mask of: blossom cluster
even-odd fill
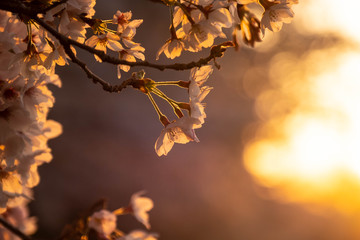
[[[160,156],[167,155],[175,143],[185,144],[191,141],[199,142],[194,130],[201,127],[206,117],[203,100],[208,94],[212,88],[208,86],[202,86],[207,80],[213,71],[212,65],[208,65],[198,68],[194,68],[191,70],[190,79],[187,83],[187,85],[189,96],[189,103],[179,103],[173,102],[173,105],[177,104],[178,108],[176,112],[179,118],[170,123],[167,119],[163,123],[165,127],[162,131],[155,144],[155,151]],[[180,108],[188,110],[188,116],[184,116],[181,111]]]
[[[125,234],[117,228],[117,223],[116,223],[118,215],[131,214],[141,223],[148,229],[150,229],[149,218],[148,212],[153,208],[153,202],[150,198],[141,196],[145,193],[142,191],[132,195],[129,206],[117,209],[111,212],[105,209],[95,212],[88,218],[88,229],[93,229],[97,234],[100,239],[129,240],[157,240],[158,235],[154,233],[150,233],[142,230],[135,230],[129,233],[130,234]],[[81,239],[87,239],[87,233]]]
[[[291,8],[292,5],[297,3],[297,0],[184,0],[176,1],[164,0],[170,7],[174,6],[174,10],[172,16],[172,20],[170,28],[171,37],[159,50],[157,54],[157,59],[163,53],[169,58],[173,59],[180,56],[182,51],[198,52],[205,48],[213,46],[216,37],[227,38],[223,29],[229,28],[233,30],[233,40],[235,45],[238,46],[242,39],[245,44],[253,47],[255,42],[261,42],[260,30],[264,36],[266,28],[275,32],[279,31],[282,27],[283,22],[288,23],[293,19],[294,13]],[[257,17],[248,6],[250,4],[259,4],[264,10],[261,21]]]
[[[52,158],[51,151],[46,144],[48,140],[59,135],[62,131],[60,123],[47,119],[48,113],[54,102],[54,97],[46,85],[53,84],[60,87],[61,83],[59,78],[55,73],[54,53],[50,45],[45,41],[46,33],[32,25],[27,25],[9,12],[0,11],[0,130],[0,212],[3,217],[27,233],[31,233],[36,229],[34,220],[27,217],[26,203],[31,199],[31,189],[39,183],[38,167],[44,163],[50,162]],[[2,237],[9,234],[1,228]]]
[[[91,24],[94,31],[95,35],[86,40],[85,44],[91,47],[95,47],[95,49],[104,51],[106,54],[107,48],[113,51],[118,53],[119,59],[128,61],[129,62],[136,62],[136,58],[144,61],[145,57],[143,53],[145,50],[140,43],[133,42],[133,39],[136,33],[136,28],[140,26],[143,21],[142,19],[131,20],[132,16],[131,11],[127,12],[122,12],[118,10],[114,15],[112,20],[100,20],[100,24]],[[117,74],[118,78],[121,78],[121,71],[128,72],[131,66],[118,64],[117,68]],[[117,25],[117,31],[108,28],[106,23]],[[103,61],[96,55],[94,55],[96,60],[100,62]]]
[[[55,73],[55,66],[67,64],[67,58],[63,46],[51,35],[46,31],[38,26],[33,20],[24,18],[6,11],[0,11],[0,155],[0,213],[2,217],[26,234],[32,234],[36,229],[36,223],[35,218],[29,218],[26,205],[32,198],[32,188],[39,184],[40,178],[38,172],[39,166],[52,160],[51,150],[47,144],[48,140],[61,134],[62,128],[60,124],[55,121],[47,119],[48,113],[55,100],[47,85],[52,84],[61,88],[61,81]],[[49,24],[57,27],[58,31],[68,37],[80,42],[85,40],[86,25],[83,21],[76,20],[76,16],[81,14],[90,16],[94,14],[93,7],[96,1],[84,1],[70,0],[65,3],[57,6],[46,13],[42,18]],[[0,232],[0,239],[17,239],[17,237],[1,227]]]

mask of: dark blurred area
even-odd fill
[[[109,94],[90,81],[82,70],[73,64],[56,69],[64,84],[60,90],[52,86],[56,102],[48,117],[63,124],[63,135],[49,142],[54,158],[51,163],[40,167],[41,183],[35,189],[35,200],[30,205],[32,215],[38,217],[39,230],[33,238],[38,239],[54,239],[59,236],[63,227],[101,198],[107,197],[110,211],[127,205],[132,194],[140,190],[145,190],[156,205],[150,212],[151,231],[159,233],[160,239],[235,240],[243,239],[250,240],[325,240],[356,239],[360,236],[353,226],[352,220],[330,209],[326,213],[311,211],[299,204],[279,201],[271,198],[270,189],[260,186],[244,168],[242,154],[245,142],[253,132],[246,127],[257,119],[254,108],[254,100],[250,93],[266,87],[268,83],[267,70],[270,59],[280,51],[287,51],[299,57],[309,49],[325,48],[341,43],[341,38],[329,35],[303,35],[291,25],[285,25],[283,31],[274,35],[270,47],[266,45],[253,49],[243,46],[236,52],[231,49],[227,51],[224,58],[218,60],[222,70],[215,70],[207,83],[214,88],[205,101],[207,117],[206,123],[196,131],[201,143],[177,144],[166,157],[158,157],[153,148],[162,127],[150,102],[144,94],[132,88],[127,88],[119,94]],[[97,18],[111,19],[116,10],[132,11],[134,19],[144,19],[134,40],[145,47],[146,60],[154,63],[156,52],[169,37],[168,28],[169,12],[166,6],[145,0],[123,1],[98,1],[95,9]],[[87,62],[93,71],[114,84],[119,83],[139,68],[134,68],[119,81],[116,77],[116,66],[96,63],[93,56],[78,50],[78,55]],[[176,80],[189,80],[189,71],[179,72],[168,70],[163,72],[145,68],[146,76],[157,81]],[[119,216],[119,228],[125,232],[144,227],[131,216]],[[186,100],[186,90],[170,87],[163,88],[167,94],[175,99]],[[261,69],[250,79],[256,83],[249,93],[248,85],[243,83],[244,75],[254,66]],[[209,54],[207,49],[199,54],[185,54],[172,62],[187,62]],[[171,109],[156,98],[162,109],[167,108],[170,117]],[[159,63],[171,62],[161,56]]]

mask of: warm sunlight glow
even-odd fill
[[[351,52],[339,54],[337,48],[325,51],[314,51],[303,59],[298,61],[286,53],[274,57],[273,66],[271,74],[273,88],[260,93],[257,99],[257,112],[263,121],[263,125],[258,131],[255,140],[247,145],[244,156],[247,168],[266,186],[275,187],[282,192],[281,197],[285,197],[291,201],[300,201],[308,203],[318,203],[324,206],[330,206],[347,213],[360,211],[360,106],[360,67],[360,54]],[[283,66],[286,58],[288,74],[284,74],[279,66]],[[300,66],[302,72],[297,71]]]
[[[359,50],[360,34],[358,30],[358,11],[360,4],[357,0],[351,0],[341,4],[339,1],[320,0],[316,1],[304,1],[299,8],[296,23],[299,31],[325,36],[336,35],[351,43],[340,43],[329,48],[310,50],[299,57],[287,52],[280,53],[273,57],[270,69],[270,86],[266,89],[256,93],[256,111],[261,120],[254,138],[246,146],[244,153],[244,159],[246,167],[263,185],[274,188],[275,196],[282,200],[302,202],[310,206],[332,207],[344,213],[360,215],[360,55]]]
[[[330,32],[337,34],[343,35],[350,38],[355,41],[360,42],[360,33],[357,29],[359,28],[359,14],[360,2],[356,0],[339,1],[331,0],[317,0],[315,1],[301,1],[300,5],[295,7],[301,8],[301,11],[297,11],[297,15],[296,17],[300,20],[296,22],[299,23],[302,32],[305,30],[313,33],[317,33],[325,31]]]

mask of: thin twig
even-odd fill
[[[88,68],[86,64],[76,57],[72,50],[71,51],[70,45],[63,44],[65,51],[72,61],[73,62],[79,66],[86,73],[88,78],[92,79],[94,83],[98,83],[103,86],[103,90],[104,90],[111,93],[112,92],[119,92],[123,89],[127,87],[125,86],[132,85],[136,80],[132,78],[131,78],[122,82],[120,85],[112,85],[104,80],[100,77],[95,74]]]
[[[207,58],[202,58],[195,62],[193,61],[189,63],[177,63],[165,65],[151,63],[147,61],[134,62],[130,62],[113,57],[106,54],[103,51],[95,49],[84,44],[78,42],[72,39],[70,39],[61,34],[54,29],[52,27],[36,16],[33,17],[33,19],[56,38],[63,44],[65,43],[76,46],[91,53],[96,54],[103,62],[107,62],[116,65],[127,65],[132,67],[137,66],[149,67],[157,69],[162,71],[166,69],[171,69],[180,71],[181,70],[187,70],[196,67],[200,67],[207,64],[212,60],[217,57],[223,56],[218,52],[212,50]]]
[[[112,85],[95,74],[88,68],[86,64],[77,57],[75,55],[71,49],[71,45],[76,46],[90,53],[95,54],[104,62],[110,63],[116,65],[127,65],[131,67],[138,66],[154,68],[162,71],[166,69],[181,70],[187,70],[196,67],[200,67],[207,64],[212,60],[223,55],[225,43],[220,44],[211,48],[209,56],[205,58],[200,58],[197,62],[193,61],[189,63],[177,63],[165,65],[151,63],[146,61],[134,62],[130,62],[113,57],[106,54],[102,51],[93,48],[69,38],[59,32],[37,16],[38,13],[42,13],[42,10],[35,10],[30,6],[26,6],[22,1],[16,0],[11,0],[7,1],[0,1],[0,9],[6,10],[18,14],[27,16],[35,21],[58,40],[64,48],[66,53],[74,63],[81,67],[83,71],[88,75],[86,76],[94,81],[92,82],[101,84],[104,90],[110,92],[119,92],[127,86],[129,85],[136,86],[136,79],[131,78],[123,82],[119,85]],[[58,2],[61,3],[66,2],[65,0]]]
[[[25,234],[17,228],[8,222],[4,219],[2,218],[4,217],[0,217],[0,224],[1,224],[7,229],[14,234],[20,238],[24,240],[32,240],[32,238],[31,238]]]

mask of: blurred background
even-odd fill
[[[253,49],[243,46],[237,52],[231,49],[217,62],[222,66],[220,71],[215,70],[207,83],[214,88],[205,101],[208,118],[202,128],[196,131],[201,143],[177,144],[166,157],[158,157],[154,150],[154,144],[162,128],[155,111],[144,93],[129,88],[118,94],[105,93],[99,85],[94,85],[78,67],[72,64],[57,70],[63,81],[62,89],[52,88],[57,102],[48,117],[63,124],[63,135],[49,142],[55,156],[51,163],[40,167],[41,183],[35,190],[35,200],[30,205],[32,214],[38,217],[39,231],[35,234],[35,239],[55,239],[66,223],[72,222],[79,214],[101,198],[108,198],[110,211],[127,205],[132,194],[143,189],[156,205],[150,213],[151,231],[159,233],[160,239],[255,240],[319,240],[360,239],[360,106],[360,61],[358,21],[358,1],[349,0],[344,3],[332,0],[301,1],[294,9],[297,14],[292,24],[284,26],[280,33],[267,32],[265,40]],[[135,41],[146,47],[146,60],[154,62],[157,51],[168,38],[169,11],[165,6],[145,0],[97,1],[95,17],[109,20],[117,10],[133,12],[133,19],[143,18],[144,22],[138,29]],[[115,66],[95,63],[93,56],[79,50],[79,54],[97,74],[114,84],[122,82],[117,79]],[[158,81],[175,80],[188,80],[189,71],[181,72],[146,69],[146,76]],[[126,232],[144,227],[130,216],[121,216],[118,228]],[[173,98],[185,101],[187,97],[186,90],[167,87],[164,91]],[[185,54],[174,62],[186,62],[208,54],[206,50],[199,54]],[[164,110],[171,117],[171,109],[159,99],[155,99]],[[163,55],[158,63],[170,62]],[[142,68],[132,68],[136,72]],[[123,79],[130,75],[123,74]]]

